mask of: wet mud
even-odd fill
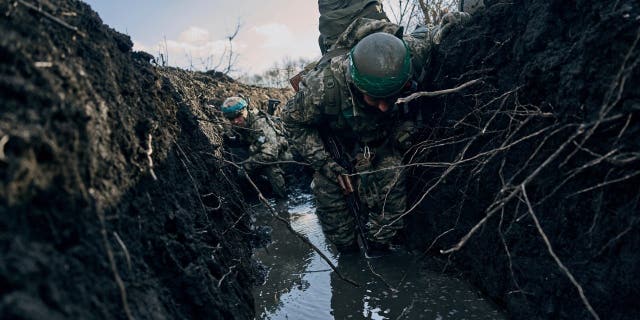
[[[257,226],[269,226],[272,241],[266,247],[256,250],[254,258],[267,267],[265,282],[255,287],[256,319],[496,319],[507,319],[496,307],[475,289],[459,277],[430,269],[436,262],[428,263],[423,255],[402,250],[380,258],[368,259],[362,254],[339,255],[325,238],[316,216],[312,195],[295,193],[287,204],[280,204],[280,214],[289,220],[294,230],[305,236],[337,265],[338,271],[344,276],[357,283],[358,287],[343,280],[307,245],[298,240],[283,224],[264,209],[257,207],[254,213]]]

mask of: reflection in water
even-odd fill
[[[461,280],[426,271],[414,262],[414,256],[407,253],[397,253],[376,259],[366,259],[361,255],[338,255],[325,239],[316,216],[311,196],[302,194],[290,200],[289,209],[289,219],[294,229],[307,237],[337,265],[341,273],[357,282],[358,288],[340,279],[314,251],[290,233],[282,223],[272,218],[265,212],[258,213],[256,224],[272,225],[272,242],[267,248],[256,250],[254,257],[270,269],[266,283],[254,289],[257,319],[505,319],[498,311]]]

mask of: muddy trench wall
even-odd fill
[[[0,2],[0,174],[0,317],[6,319],[154,319],[253,318],[251,289],[257,269],[250,258],[254,237],[241,196],[221,158],[220,129],[212,108],[230,94],[244,93],[260,102],[267,96],[286,100],[286,92],[240,86],[221,74],[192,72],[153,66],[147,53],[132,52],[130,38],[107,27],[90,7],[81,1],[39,2],[36,8],[27,1],[4,1]]]
[[[480,79],[482,83],[451,95],[420,100],[420,107],[425,111],[425,129],[409,158],[413,163],[411,197],[417,208],[407,216],[407,236],[417,248],[431,248],[431,253],[442,260],[447,269],[462,273],[503,306],[515,319],[584,319],[588,318],[633,319],[638,313],[639,236],[640,158],[640,90],[640,7],[633,1],[520,1],[511,2],[487,1],[489,8],[443,41],[432,58],[432,68],[425,85],[426,90],[450,89],[469,80]]]

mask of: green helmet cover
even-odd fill
[[[385,33],[375,33],[366,37],[353,47],[349,54],[349,68],[352,80],[355,86],[364,93],[375,98],[385,98],[396,94],[402,90],[404,86],[411,76],[411,54],[409,48],[403,40],[398,38],[393,35]],[[404,47],[404,54],[399,56],[393,52],[400,48],[399,43]],[[367,66],[358,66],[358,62],[370,64]],[[366,54],[366,57],[358,59],[357,55]]]
[[[248,106],[248,102],[244,99],[240,97],[230,97],[225,100],[222,105],[221,110],[226,118],[234,118],[238,116],[242,110]]]

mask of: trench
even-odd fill
[[[287,203],[272,203],[287,215],[293,229],[307,237],[310,241],[332,260],[342,274],[358,283],[357,287],[340,279],[319,255],[289,232],[283,223],[274,218],[259,205],[254,210],[255,226],[271,228],[271,241],[267,246],[255,250],[254,258],[266,267],[265,282],[254,289],[256,319],[461,319],[503,319],[507,318],[496,306],[486,299],[473,287],[462,279],[425,268],[428,258],[417,259],[420,255],[404,251],[400,251],[375,259],[367,259],[362,255],[339,255],[325,238],[316,215],[312,195],[297,192],[290,196]]]

